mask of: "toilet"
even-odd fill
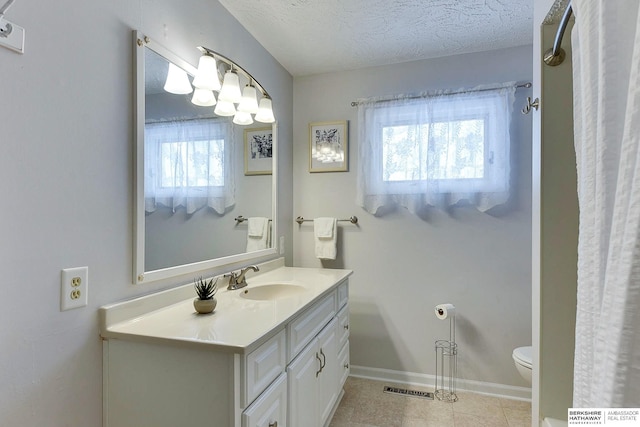
[[[512,356],[516,367],[521,376],[526,380],[530,386],[532,382],[532,346],[525,346],[523,347],[519,347],[513,350]]]

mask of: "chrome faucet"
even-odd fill
[[[234,290],[242,288],[247,286],[248,284],[245,277],[247,271],[251,269],[255,272],[259,271],[259,268],[255,265],[251,265],[241,269],[237,272],[233,271],[224,275],[224,277],[229,277],[229,283],[227,289],[230,290]]]

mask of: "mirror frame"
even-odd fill
[[[189,75],[195,75],[196,68],[163,46],[153,41],[138,30],[134,30],[135,68],[135,116],[134,120],[135,124],[134,187],[134,231],[133,284],[147,283],[202,271],[236,263],[247,262],[270,255],[277,255],[276,241],[277,231],[277,181],[278,171],[277,152],[278,138],[277,134],[278,122],[272,124],[274,144],[273,151],[272,196],[272,247],[258,251],[248,252],[150,271],[145,271],[145,220],[144,197],[144,138],[145,116],[145,48],[149,48],[157,54],[186,70]]]

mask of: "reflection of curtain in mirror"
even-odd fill
[[[235,204],[234,160],[233,149],[233,127],[228,119],[208,119],[184,120],[145,123],[145,212],[154,212],[158,204],[172,208],[174,212],[179,207],[184,207],[189,215],[206,205],[220,214],[224,214],[225,209]]]

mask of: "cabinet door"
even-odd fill
[[[242,427],[287,427],[287,374],[283,373],[272,385],[268,387],[242,415]]]
[[[339,375],[338,387],[339,389],[343,388],[346,381],[349,375],[350,371],[350,364],[349,343],[347,342],[338,353],[338,363]]]
[[[244,361],[243,370],[244,382],[242,406],[245,407],[255,400],[266,387],[270,384],[285,370],[286,346],[286,340],[285,331],[283,330],[249,354]]]
[[[338,348],[340,349],[348,342],[349,336],[349,306],[345,305],[339,312],[337,316],[338,320],[337,330],[338,340],[339,341]]]
[[[338,369],[338,350],[337,346],[338,340],[336,332],[336,327],[338,322],[335,317],[318,336],[318,346],[321,359],[321,371],[318,377],[318,394],[319,413],[321,424],[323,426],[331,413],[339,393],[339,377],[340,373]]]
[[[318,350],[317,339],[313,339],[307,346],[288,367],[287,371],[289,388],[288,419],[291,426],[302,427],[316,427],[319,425],[318,420],[318,376],[320,375],[321,359]]]

